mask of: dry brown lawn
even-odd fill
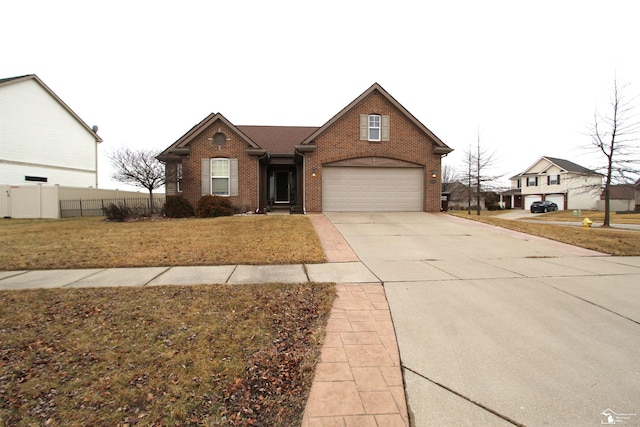
[[[107,288],[85,289],[50,289],[0,292],[0,426],[133,426],[300,425],[324,334],[324,328],[335,293],[333,284],[305,284],[295,285],[206,285],[183,287]]]
[[[566,210],[537,215],[536,215],[534,220],[541,221],[562,221],[573,222],[577,221],[581,222],[586,218],[588,218],[594,222],[602,224],[604,220],[604,212],[600,211],[595,211],[581,210],[579,216],[574,216],[573,210]],[[620,214],[611,211],[610,220],[610,224],[640,224],[640,213]]]
[[[100,217],[45,220],[3,219],[0,224],[0,270],[17,270],[160,266],[229,265],[238,264],[279,264],[318,263],[326,261],[320,242],[308,217],[302,215],[280,216],[255,215],[212,218],[206,219],[175,219],[155,221],[109,222]]]
[[[306,284],[207,285],[176,287],[61,289],[0,291],[0,425],[86,426],[90,425],[135,426],[300,425],[335,291],[333,284]],[[308,216],[258,216],[110,223],[101,218],[80,218],[56,220],[0,220],[0,270],[196,265],[319,263],[326,259]]]
[[[505,212],[495,211],[481,211],[481,215],[477,216],[475,211],[470,214],[465,211],[453,211],[449,214],[459,217],[482,222],[525,233],[547,238],[577,246],[613,255],[624,256],[640,256],[640,231],[636,231],[607,228],[590,228],[586,229],[580,226],[562,225],[529,222],[500,218],[499,215]],[[559,212],[557,218],[565,218],[565,221],[581,221],[580,217],[576,219],[571,212],[571,220],[566,212]],[[545,219],[553,221],[561,221],[553,218],[554,213],[536,215],[535,220]],[[595,216],[594,223],[599,217]]]

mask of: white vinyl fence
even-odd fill
[[[147,191],[142,192],[70,187],[55,185],[38,185],[0,185],[0,214],[5,218],[57,218],[73,216],[102,215],[102,207],[111,203],[124,204],[149,205],[149,195]],[[154,206],[161,207],[164,202],[164,193],[154,193]],[[83,207],[88,205],[89,209],[85,212]],[[60,211],[62,205],[64,212]]]

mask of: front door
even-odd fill
[[[290,177],[291,173],[288,171],[276,171],[275,174],[275,203],[288,204],[290,201]]]
[[[296,174],[294,169],[275,169],[268,172],[268,202],[270,206],[277,205],[294,205],[296,201]]]

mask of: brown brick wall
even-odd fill
[[[320,212],[322,207],[322,164],[353,158],[373,156],[391,158],[424,165],[425,188],[424,210],[428,212],[440,212],[441,183],[440,179],[441,163],[441,156],[433,153],[434,143],[409,119],[383,96],[377,92],[373,92],[359,104],[344,115],[316,140],[317,148],[315,152],[305,155],[306,205],[307,212]],[[390,115],[390,141],[382,142],[360,141],[360,114]],[[311,176],[315,170],[316,177]],[[434,172],[437,178],[431,177]]]
[[[202,195],[201,190],[201,158],[238,158],[238,196],[228,197],[235,206],[250,210],[258,208],[258,159],[246,154],[247,143],[235,134],[224,123],[217,121],[203,131],[189,143],[190,155],[182,157],[183,169],[183,196],[195,206]],[[208,139],[218,132],[224,133],[227,138],[227,143],[219,148]]]

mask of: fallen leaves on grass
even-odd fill
[[[324,333],[324,327],[335,292],[330,284],[264,285],[81,289],[60,289],[0,292],[0,421],[7,425],[44,425],[69,426],[92,425],[166,425],[177,426],[200,425],[300,425]]]

